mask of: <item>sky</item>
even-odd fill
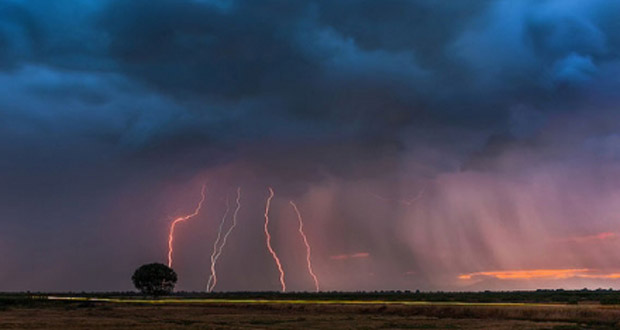
[[[322,290],[499,290],[553,288],[620,288],[620,65],[620,2],[599,0],[492,0],[435,1],[427,0],[258,1],[224,0],[3,0],[0,11],[0,291],[132,291],[131,273],[143,263],[166,262],[171,222],[195,211],[205,184],[205,200],[198,215],[175,225],[172,266],[179,275],[178,290],[205,291],[210,273],[212,248],[228,204],[229,208],[223,229],[229,229],[238,186],[241,194],[237,222],[217,262],[217,291],[280,290],[279,272],[266,244],[264,226],[269,187],[275,192],[268,213],[272,247],[279,257],[289,291],[313,291],[315,286],[307,268],[307,253],[290,200],[298,206],[311,252],[311,264]]]

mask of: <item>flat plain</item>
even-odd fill
[[[323,304],[310,301],[302,302],[241,302],[194,301],[188,304],[179,299],[174,302],[148,303],[138,302],[131,303],[80,301],[40,301],[26,304],[4,305],[0,310],[0,329],[216,329],[455,329],[548,329],[552,330],[585,329],[603,329],[614,328],[620,321],[620,307],[595,304],[569,305],[555,304],[498,304],[470,303],[449,304],[443,303],[411,304],[371,302],[362,304],[336,303]]]

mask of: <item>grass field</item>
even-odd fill
[[[601,305],[597,303],[575,305],[528,303],[476,303],[442,302],[349,300],[233,299],[203,299],[179,298],[156,300],[128,298],[105,298],[67,297],[47,299],[43,295],[33,299],[18,297],[11,302],[5,297],[4,304],[0,304],[0,329],[245,329],[462,329],[603,329],[614,328],[620,321],[620,307],[611,305]]]

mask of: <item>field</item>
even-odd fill
[[[620,321],[620,307],[615,305],[605,305],[592,301],[582,301],[577,304],[570,303],[494,302],[418,301],[395,299],[378,300],[376,296],[359,294],[359,299],[326,299],[325,295],[303,300],[298,296],[281,296],[276,294],[246,295],[219,297],[176,297],[151,300],[127,296],[97,298],[82,296],[70,297],[64,296],[59,300],[49,300],[47,295],[0,295],[0,329],[246,329],[456,329],[603,329],[614,328]]]

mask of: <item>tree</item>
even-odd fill
[[[147,295],[157,296],[171,293],[172,292],[177,281],[177,275],[174,270],[163,264],[159,263],[153,263],[140,266],[133,274],[132,279],[134,286],[144,294]]]

